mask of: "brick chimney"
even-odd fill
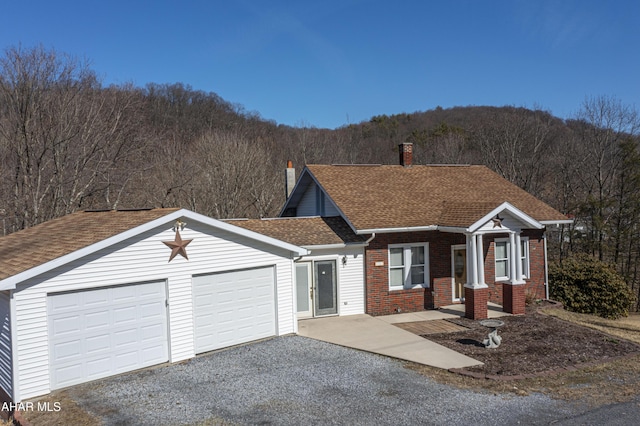
[[[406,167],[411,167],[412,165],[413,147],[413,143],[403,143],[399,145],[399,162],[401,166]]]
[[[286,199],[288,199],[294,187],[296,182],[295,173],[295,167],[294,169],[291,159],[287,163],[287,167],[285,171],[285,191]]]

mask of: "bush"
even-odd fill
[[[562,303],[567,310],[579,313],[594,314],[604,318],[614,319],[628,315],[629,309],[636,298],[632,291],[621,276],[617,272],[614,267],[589,256],[580,255],[575,257],[564,260],[561,266],[555,263],[550,264],[549,271],[550,297]]]

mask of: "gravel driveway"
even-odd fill
[[[342,425],[477,424],[546,424],[578,414],[560,403],[538,394],[522,397],[471,392],[439,384],[403,366],[403,362],[298,336],[284,336],[198,357],[183,363],[149,369],[70,388],[67,393],[84,408],[101,416],[107,425],[151,425],[216,424],[220,419],[232,424],[338,424]]]

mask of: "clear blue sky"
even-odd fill
[[[573,116],[587,96],[609,95],[640,109],[640,2],[636,0],[543,0],[411,1],[319,0],[127,1],[1,0],[0,5],[0,47],[39,45],[88,59],[105,84],[131,82],[140,87],[150,83],[184,83],[198,90],[214,93],[280,124],[333,128],[366,120],[375,115],[430,110],[437,106],[508,105],[543,108],[562,118]]]

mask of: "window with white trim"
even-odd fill
[[[428,287],[429,283],[428,243],[418,243],[420,244],[398,245],[389,245],[389,286],[391,290],[396,289],[411,288],[419,286]]]
[[[530,278],[529,247],[529,237],[521,237],[521,256],[522,270],[523,278]]]
[[[495,277],[496,281],[505,281],[510,279],[509,258],[510,260],[510,244],[508,239],[494,239],[494,246],[495,268]],[[520,260],[522,267],[522,279],[531,277],[530,276],[529,238],[523,236],[520,241],[521,245],[521,256]]]

